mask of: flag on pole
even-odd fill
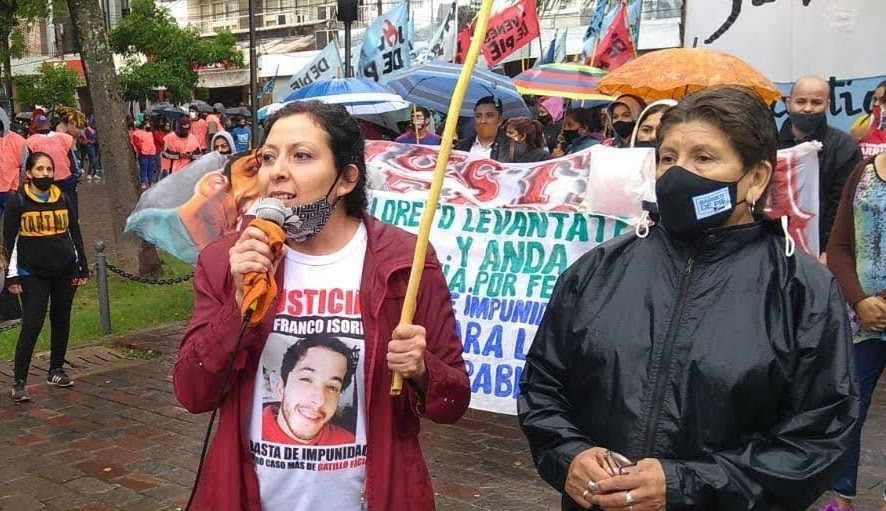
[[[632,59],[635,53],[633,42],[628,25],[628,9],[626,4],[622,3],[619,7],[613,20],[599,41],[592,61],[594,66],[610,71],[615,69]],[[590,60],[585,63],[590,64]]]
[[[365,32],[360,54],[357,77],[383,83],[396,71],[410,67],[411,63],[410,55],[413,45],[413,33],[410,22],[407,2],[402,2],[370,23]]]
[[[519,0],[518,2],[490,16],[486,33],[482,48],[482,52],[488,66],[493,67],[518,50],[529,44],[541,34],[536,9],[536,0]],[[458,34],[458,46],[456,62],[462,62],[466,53],[472,37],[473,23]]]
[[[596,0],[595,10],[593,16],[585,33],[583,40],[583,49],[582,53],[583,61],[587,63],[590,62],[603,31],[604,24],[609,7],[610,0]]]
[[[567,43],[566,43],[568,28],[565,28],[559,35],[555,47],[553,58],[553,62],[558,63],[565,62],[567,59]]]
[[[596,9],[583,39],[583,60],[587,63],[594,52],[595,46],[599,44],[599,40],[613,22],[618,12],[617,7],[627,4],[627,18],[630,25],[634,48],[639,48],[639,39],[642,8],[642,0],[619,0],[613,5],[612,0],[597,0]]]
[[[279,63],[272,78],[269,80],[261,90],[260,97],[271,95],[276,85],[277,76],[279,71]]]
[[[441,59],[447,62],[454,62],[457,53],[458,23],[458,10],[457,1],[453,1],[454,8],[452,11],[453,21],[447,28],[444,34],[443,49],[443,53]]]
[[[633,44],[635,49],[639,48],[639,39],[642,9],[643,4],[642,0],[631,0],[626,3],[628,4],[627,15],[633,41]]]
[[[454,28],[457,6],[454,0],[450,5],[446,15],[440,25],[434,33],[428,44],[427,50],[418,57],[417,62],[419,64],[429,61],[437,60],[445,56],[448,39],[447,35],[454,34],[455,28]]]
[[[293,74],[289,81],[275,101],[280,101],[292,92],[318,80],[331,79],[340,77],[344,68],[336,40],[332,39],[324,49],[320,52],[309,62],[297,72]]]
[[[541,58],[538,59],[536,65],[547,64],[555,62],[555,57],[558,35],[559,30],[557,29],[554,36],[550,42],[544,54]]]

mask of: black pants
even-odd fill
[[[16,348],[14,374],[15,380],[26,380],[30,363],[38,336],[43,326],[48,304],[51,304],[49,312],[51,331],[51,350],[49,371],[61,368],[64,362],[68,343],[72,305],[76,287],[72,285],[72,276],[49,278],[31,276],[21,277],[22,322],[20,334]]]

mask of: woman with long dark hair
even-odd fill
[[[525,146],[525,152],[514,160],[518,163],[536,162],[550,159],[550,154],[545,144],[544,134],[542,125],[539,121],[530,119],[527,117],[522,116],[510,119],[506,124],[506,135],[512,140]]]
[[[286,233],[266,233],[255,224],[210,243],[201,251],[196,264],[194,312],[173,372],[173,386],[178,400],[193,414],[211,410],[220,396],[220,421],[207,454],[191,509],[226,511],[290,510],[295,511],[383,510],[433,511],[434,491],[419,444],[420,417],[442,423],[454,423],[468,407],[470,388],[448,289],[439,261],[429,252],[417,300],[414,325],[399,324],[404,291],[411,269],[416,236],[376,220],[367,212],[366,171],[363,135],[344,107],[312,101],[291,103],[270,117],[266,139],[259,153],[258,185],[260,197],[278,199],[288,216]],[[252,272],[266,273],[278,282],[277,307],[264,300],[255,310],[268,313],[237,342],[242,307],[254,303],[243,280]],[[294,448],[304,460],[320,460],[330,452],[340,453],[335,463],[280,463],[271,452]],[[402,396],[390,397],[391,371],[397,371],[406,379]]]
[[[15,357],[12,398],[16,403],[30,400],[25,387],[30,364],[37,338],[43,326],[48,304],[51,328],[50,345],[51,352],[47,383],[54,386],[68,387],[74,384],[62,368],[67,348],[73,299],[76,288],[88,282],[89,271],[76,211],[60,188],[54,184],[54,161],[47,153],[33,152],[28,157],[25,164],[27,180],[17,194],[9,201],[4,217],[4,245],[10,260],[6,283],[10,292],[20,296],[22,304],[22,322]]]

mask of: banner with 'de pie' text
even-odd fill
[[[370,23],[364,35],[357,72],[359,77],[381,83],[385,83],[394,72],[410,67],[413,42],[413,36],[412,25],[409,19],[408,3],[402,2]]]
[[[320,53],[315,56],[313,60],[292,76],[287,85],[288,85],[284,96],[316,81],[338,78],[344,75],[343,70],[343,66],[336,41],[333,39]],[[275,99],[275,101],[280,101],[284,98],[280,97]]]
[[[489,18],[485,37],[482,49],[483,55],[488,66],[495,66],[516,51],[530,43],[541,35],[536,10],[536,0],[522,0],[493,15]],[[456,62],[463,62],[469,46],[474,28],[471,24],[458,34]]]

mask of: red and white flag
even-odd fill
[[[482,47],[482,52],[487,65],[491,67],[496,65],[515,52],[539,37],[540,29],[536,11],[536,0],[520,0],[512,5],[494,14],[489,18],[486,33]],[[458,34],[455,63],[463,63],[473,34],[474,23],[471,23]]]
[[[613,20],[600,40],[593,58],[588,60],[586,64],[611,71],[621,66],[633,58],[636,53],[628,24],[628,11],[626,3],[622,2]]]

